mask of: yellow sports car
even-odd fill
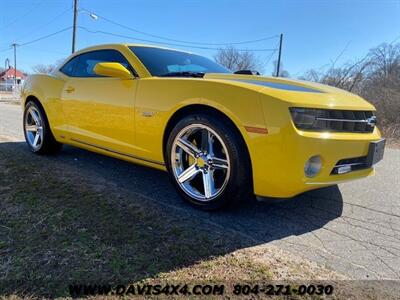
[[[373,165],[383,158],[385,142],[376,126],[375,108],[360,97],[342,90],[320,84],[277,78],[263,77],[244,70],[233,73],[207,58],[190,53],[152,46],[125,44],[111,44],[88,48],[73,54],[50,75],[38,74],[28,77],[22,89],[22,104],[24,111],[24,132],[27,144],[34,153],[45,154],[60,150],[62,144],[68,144],[133,162],[168,171],[170,178],[182,197],[197,207],[208,210],[216,209],[237,199],[247,199],[251,193],[259,197],[291,197],[306,191],[372,175]]]

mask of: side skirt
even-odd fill
[[[103,151],[106,152],[106,156],[108,154],[118,158],[121,158],[128,161],[131,161],[146,165],[162,170],[166,170],[165,163],[158,161],[143,158],[132,155],[127,153],[123,153],[109,148],[100,146],[90,143],[85,142],[77,139],[71,138],[70,140],[75,143],[83,146],[87,146],[85,148],[89,147],[98,152],[102,153]]]

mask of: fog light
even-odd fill
[[[322,165],[322,160],[320,156],[318,155],[314,156],[312,156],[306,163],[304,167],[304,171],[306,176],[309,177],[314,177],[318,174],[321,169]]]

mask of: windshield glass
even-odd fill
[[[139,59],[153,76],[166,76],[170,75],[179,76],[186,76],[191,73],[232,73],[232,72],[211,60],[201,56],[189,53],[166,49],[162,49],[153,47],[131,46],[130,49]]]

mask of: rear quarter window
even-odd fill
[[[76,58],[73,58],[65,64],[60,68],[60,72],[68,76],[73,76],[74,72],[76,66],[78,61],[78,57],[74,57]]]

